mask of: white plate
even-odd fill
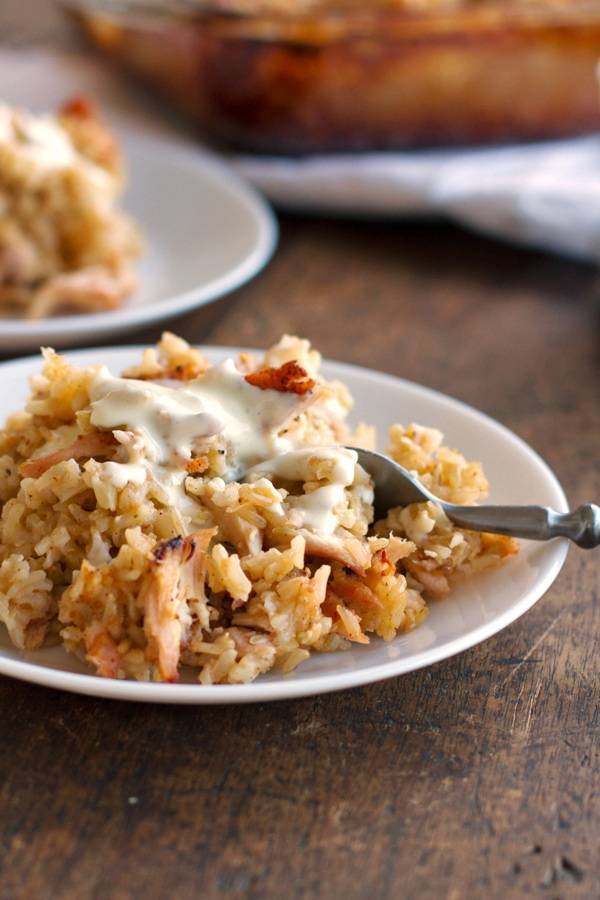
[[[345,653],[316,654],[287,676],[273,671],[250,684],[207,686],[192,683],[164,684],[109,680],[86,674],[86,668],[60,648],[21,652],[11,646],[4,628],[0,625],[0,673],[47,686],[98,696],[149,702],[204,704],[256,702],[312,695],[370,683],[424,667],[465,650],[503,629],[526,611],[545,593],[560,571],[567,553],[567,541],[559,540],[544,544],[523,542],[520,554],[502,569],[476,578],[453,592],[445,601],[432,604],[429,618],[415,630],[388,643],[374,638],[368,646],[355,646]],[[469,456],[482,461],[492,486],[491,502],[538,503],[564,511],[568,508],[561,485],[541,458],[517,436],[487,416],[451,398],[421,386],[369,370],[336,363],[325,364],[324,375],[345,381],[357,401],[353,417],[375,423],[382,441],[390,423],[415,421],[442,429],[450,445],[458,447]],[[39,360],[31,358],[0,366],[3,391],[0,400],[0,419],[21,407],[26,395],[26,378],[39,369]],[[68,359],[85,364],[104,362],[116,373],[139,358],[139,348],[85,350],[68,354]],[[229,348],[209,348],[204,351],[212,362],[238,351]]]
[[[222,163],[205,151],[138,134],[123,138],[128,163],[129,183],[124,205],[139,224],[146,243],[146,250],[138,266],[140,286],[133,296],[125,301],[122,308],[112,312],[63,316],[33,321],[0,318],[0,349],[38,349],[40,345],[66,346],[107,337],[175,316],[208,303],[230,292],[254,276],[269,259],[275,246],[277,231],[275,218],[260,196]]]

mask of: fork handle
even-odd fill
[[[589,549],[600,546],[600,507],[590,502],[569,513],[559,513],[547,507],[535,506],[481,506],[467,507],[444,503],[444,509],[448,516],[456,525],[467,529],[509,535],[515,537],[543,541],[558,537],[566,537],[582,548]]]

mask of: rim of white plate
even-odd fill
[[[38,664],[0,657],[0,673],[43,686],[102,698],[144,702],[209,705],[264,702],[293,699],[338,691],[380,681],[423,668],[467,650],[504,629],[531,608],[545,593],[557,577],[566,559],[570,544],[564,538],[553,541],[553,557],[542,577],[510,608],[467,634],[435,648],[371,666],[337,674],[319,674],[296,681],[287,681],[284,675],[277,681],[262,682],[258,681],[240,685],[171,684],[104,679],[94,676],[45,667]],[[418,394],[443,401],[447,406],[477,419],[518,445],[543,474],[554,497],[552,503],[558,511],[568,511],[568,503],[562,486],[545,460],[522,439],[508,428],[484,412],[444,393],[409,380],[364,367],[325,359],[323,369],[335,370],[335,375],[343,378],[344,373],[394,385],[401,384]],[[70,351],[65,354],[76,362],[90,362],[106,351],[126,354],[142,350],[144,345],[128,345],[116,347],[101,347]],[[208,358],[218,359],[245,350],[252,353],[254,349],[227,346],[199,347]],[[36,354],[0,364],[0,369],[28,367],[39,358]]]
[[[195,168],[200,164],[208,173],[226,186],[233,187],[237,196],[256,217],[258,227],[256,247],[236,267],[202,287],[154,302],[137,306],[124,306],[109,312],[61,316],[38,320],[8,319],[0,318],[3,343],[7,338],[26,339],[29,333],[42,330],[49,342],[53,336],[76,336],[84,330],[91,334],[115,328],[129,329],[176,317],[188,311],[208,304],[221,298],[247,282],[265,266],[272,256],[277,242],[279,231],[276,216],[261,194],[224,162],[215,157],[206,150],[183,145],[174,145],[158,138],[151,143],[143,136],[124,131],[122,136],[124,144],[141,149],[146,156],[163,157],[166,147],[174,163]]]

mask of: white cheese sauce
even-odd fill
[[[110,429],[121,426],[142,433],[149,459],[163,466],[175,465],[191,458],[192,443],[195,439],[218,434],[222,429],[222,423],[208,412],[199,397],[187,389],[176,389],[148,382],[111,376],[106,370],[95,380],[91,388],[92,406],[91,421],[93,425]]]
[[[191,502],[185,493],[186,463],[203,441],[220,434],[232,450],[232,463],[227,475],[228,480],[238,477],[250,466],[267,457],[287,451],[292,445],[277,433],[304,406],[304,398],[295,394],[260,389],[248,383],[231,358],[220,365],[212,367],[200,378],[174,386],[112,376],[106,367],[100,368],[91,386],[91,422],[94,426],[112,430],[123,429],[139,434],[143,442],[146,459],[156,481],[164,488],[169,502],[181,507]]]
[[[24,110],[14,110],[7,106],[0,106],[0,145],[5,144],[17,148],[20,155],[38,168],[40,173],[76,167],[98,186],[112,192],[112,175],[78,152],[69,135],[56,118],[50,115],[36,116]]]
[[[248,383],[236,367],[233,359],[227,359],[221,364],[210,368],[203,377],[191,383],[193,389],[202,400],[206,409],[214,414],[223,424],[223,433],[234,447],[237,465],[234,475],[239,475],[252,465],[272,455],[283,453],[291,448],[291,442],[277,434],[289,420],[299,413],[305,404],[305,398],[300,395],[268,389],[264,390]]]
[[[315,458],[334,461],[334,465],[329,478],[329,483],[317,488],[309,493],[293,498],[293,509],[301,513],[301,525],[312,530],[321,535],[332,535],[340,524],[335,509],[345,504],[345,490],[353,484],[358,456],[355,451],[340,447],[318,447],[295,450],[264,462],[253,468],[249,475],[250,479],[263,475],[293,481],[310,481],[313,477],[310,464]]]

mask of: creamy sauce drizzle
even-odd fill
[[[207,412],[200,398],[189,390],[171,388],[149,382],[113,377],[108,372],[94,382],[91,392],[93,400],[91,422],[96,426],[112,429],[120,426],[141,432],[144,437],[148,457],[163,466],[175,465],[191,458],[192,443],[195,439],[218,434],[222,429],[222,423]]]
[[[116,488],[123,488],[127,483],[142,484],[146,480],[147,474],[147,470],[145,466],[140,464],[134,464],[118,463],[110,461],[101,464],[101,470],[109,479]]]
[[[145,459],[155,479],[165,491],[168,501],[181,508],[191,502],[185,493],[186,463],[197,449],[210,438],[221,434],[232,450],[227,480],[238,477],[251,466],[264,458],[283,453],[290,449],[291,443],[277,433],[292,416],[298,413],[304,401],[296,395],[268,390],[264,391],[247,383],[230,358],[220,365],[211,367],[201,378],[173,386],[145,381],[115,377],[104,367],[100,368],[90,390],[92,400],[91,423],[95,426],[113,430],[124,429],[139,434],[143,442]],[[112,470],[113,484],[121,477]],[[141,465],[137,459],[133,467]]]
[[[355,477],[355,469],[358,457],[355,451],[340,447],[318,447],[295,450],[264,462],[252,470],[250,477],[264,475],[292,481],[307,481],[312,479],[310,461],[316,458],[330,460],[334,463],[328,483],[306,494],[293,498],[293,508],[300,511],[302,518],[302,526],[313,530],[322,535],[332,535],[340,524],[335,509],[345,502],[345,489],[351,486]]]
[[[14,110],[6,106],[0,106],[0,144],[17,146],[20,155],[27,159],[42,172],[64,169],[76,166],[99,186],[108,187],[112,180],[110,174],[89,159],[81,155],[74,146],[68,133],[52,115],[35,116],[23,110]]]

